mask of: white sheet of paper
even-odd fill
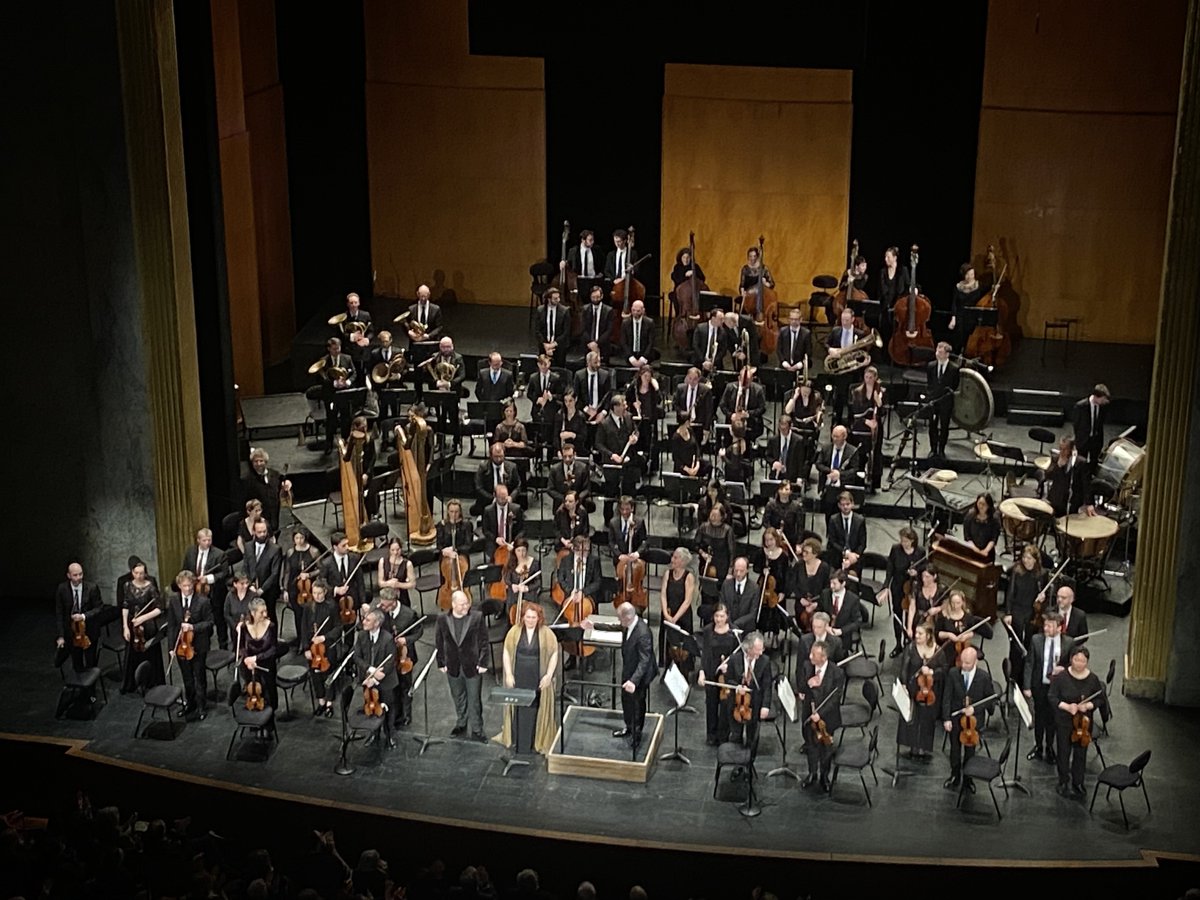
[[[1013,702],[1017,709],[1021,719],[1026,729],[1031,729],[1033,726],[1033,718],[1027,701],[1019,687],[1013,686]]]
[[[899,712],[906,723],[911,723],[913,718],[913,709],[912,702],[907,689],[905,685],[897,679],[893,684],[892,692],[892,696]]]
[[[787,678],[779,678],[776,688],[778,697],[783,708],[789,719],[793,723],[797,721],[797,715],[796,696],[791,684]]]
[[[664,678],[664,682],[670,693],[677,709],[687,704],[690,691],[690,686],[687,679],[673,661],[669,665]]]

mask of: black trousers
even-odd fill
[[[196,651],[192,659],[187,660],[177,656],[176,658],[182,679],[185,701],[188,707],[205,710],[207,705],[206,688],[206,671],[205,664],[207,654]]]
[[[976,751],[976,747],[966,747],[961,744],[959,738],[961,731],[956,716],[949,739],[950,745],[950,753],[951,775],[956,778],[960,777],[964,760],[972,758]],[[979,720],[979,727],[982,727],[983,722]]]
[[[1034,676],[1032,687],[1032,693],[1034,720],[1034,733],[1035,747],[1042,748],[1047,751],[1056,749],[1055,709],[1050,705],[1048,693],[1049,686],[1040,684],[1040,678]]]
[[[905,621],[905,611],[903,607],[903,580],[897,585],[891,585],[891,599],[890,604],[893,615],[892,626],[897,647],[903,647],[908,641],[907,635],[900,623]]]
[[[946,447],[953,407],[952,402],[941,401],[931,411],[929,417],[930,451],[932,455],[943,455]]]
[[[643,730],[647,706],[648,686],[637,686],[632,694],[621,689],[622,714],[626,728],[634,735],[640,735]]]
[[[810,774],[819,774],[821,778],[828,779],[836,742],[827,746],[820,743],[816,738],[811,720],[806,719],[804,723],[804,749],[808,764],[808,770]],[[831,736],[835,733],[830,731]]]
[[[712,688],[706,688],[706,727],[707,737],[722,743],[729,741],[731,724],[729,703],[720,701],[720,691]]]
[[[413,678],[411,672],[397,676],[399,681],[396,689],[394,706],[396,711],[396,719],[401,720],[411,719],[412,701],[410,693]]]
[[[1088,749],[1080,744],[1071,742],[1072,724],[1070,717],[1065,720],[1056,714],[1055,719],[1055,730],[1057,741],[1057,767],[1059,782],[1064,784],[1069,780],[1072,786],[1081,787],[1084,782]]]
[[[1009,654],[1011,681],[1015,684],[1024,684],[1024,678],[1025,656],[1018,647],[1018,642],[1013,640],[1010,634],[1009,647]],[[1018,621],[1018,616],[1014,614],[1011,629],[1016,634],[1021,647],[1027,647],[1029,642],[1028,625],[1027,621]]]

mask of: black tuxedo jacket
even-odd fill
[[[324,358],[326,362],[325,371],[338,366],[347,372],[346,380],[347,384],[353,386],[357,379],[357,370],[351,357],[343,352],[334,357],[326,354]],[[336,393],[332,378],[322,378],[322,389],[323,395],[327,401],[331,401]]]
[[[197,564],[199,556],[199,551],[197,546],[193,544],[185,553],[181,568],[188,571],[194,572],[198,575],[214,575],[214,585],[223,583],[230,573],[230,565],[228,564],[225,551],[213,546],[209,546],[203,572],[197,571]]]
[[[341,331],[341,337],[344,345],[349,339],[349,327],[351,323],[356,322],[360,323],[365,327],[364,334],[367,338],[371,338],[374,334],[374,330],[370,312],[360,307],[356,314],[351,315],[347,312],[347,318],[343,321],[339,327]]]
[[[382,363],[389,363],[395,360],[396,358],[404,355],[404,351],[394,345],[387,349],[391,355],[385,359],[383,347],[377,347],[371,350],[369,356],[367,366],[367,376],[369,376],[371,371],[378,365]],[[374,382],[369,383],[373,386]]]
[[[443,320],[441,308],[436,303],[430,302],[427,307],[426,323],[428,327],[425,334],[425,341],[438,340],[442,336],[443,328]],[[413,303],[409,308],[409,318],[404,324],[418,321],[419,303]]]
[[[467,626],[460,642],[456,642],[450,623],[452,612],[446,611],[438,617],[435,629],[435,641],[438,668],[446,668],[449,676],[478,677],[478,667],[487,668],[490,664],[488,633],[483,617],[479,609],[471,609],[467,615]]]
[[[1069,467],[1057,466],[1057,461],[1053,462],[1046,476],[1045,498],[1052,508],[1056,517],[1077,512],[1090,501],[1091,485],[1085,456],[1081,452]]]
[[[951,362],[947,362],[945,370],[940,379],[937,374],[939,362],[935,359],[926,365],[926,373],[928,388],[928,399],[936,402],[936,408],[941,412],[946,412],[953,408],[953,393],[958,389],[960,377],[958,366]]]
[[[594,405],[589,390],[589,380],[592,373],[586,367],[575,373],[574,382],[578,406],[581,410],[586,407]],[[596,371],[596,393],[598,398],[599,408],[607,408],[611,385],[611,374],[606,368],[601,368]]]
[[[622,663],[621,682],[630,681],[639,689],[648,689],[657,673],[658,669],[653,650],[653,642],[648,624],[639,617],[630,636],[624,637],[624,629],[621,625],[623,635],[622,650]]]
[[[749,682],[753,719],[758,722],[761,709],[771,707],[773,696],[772,690],[774,679],[770,660],[765,653],[754,662]],[[739,685],[745,683],[746,671],[746,655],[738,651],[730,658],[726,674],[726,682]]]
[[[647,548],[648,537],[645,520],[635,516],[633,532],[631,541],[627,533],[623,533],[622,528],[625,521],[618,515],[612,518],[608,524],[608,531],[609,549],[614,563],[621,554],[630,552],[630,548],[639,555],[644,554]]]
[[[583,596],[596,600],[601,586],[601,567],[599,555],[594,552],[589,552],[584,567],[584,573],[582,591]],[[571,553],[564,557],[555,570],[555,578],[558,584],[569,598],[574,589],[575,579],[575,554]]]
[[[1089,633],[1089,628],[1087,618],[1087,614],[1076,605],[1072,605],[1069,617],[1064,623],[1062,633],[1070,637],[1078,642],[1080,637]]]
[[[451,361],[455,368],[455,372],[450,382],[450,390],[457,392],[461,396],[466,396],[463,386],[466,375],[464,360],[462,355],[456,351],[451,354]],[[436,388],[436,374],[434,370],[437,361],[441,359],[441,352],[435,354],[430,358],[434,361],[421,369],[425,372],[430,388]]]
[[[650,359],[655,349],[656,339],[656,323],[648,316],[644,314],[641,320],[640,339],[640,347],[635,349],[633,345],[633,317],[623,320],[621,327],[621,344],[620,355],[624,361],[631,357],[643,357]]]
[[[346,569],[350,595],[354,597],[356,607],[365,602],[364,583],[364,569],[367,564],[359,566],[360,554],[350,551],[346,557]],[[333,597],[333,589],[348,583],[342,576],[338,561],[332,553],[318,564],[318,568],[329,587],[328,595]],[[354,572],[357,565],[358,571]]]
[[[582,249],[580,243],[568,248],[566,259],[568,269],[578,275],[584,275],[582,260]],[[590,249],[592,260],[592,277],[604,277],[604,262],[597,247],[593,245]]]
[[[856,483],[857,473],[859,467],[858,448],[848,443],[843,448],[838,470],[841,474],[840,484],[844,486]],[[831,444],[820,449],[817,455],[816,465],[818,472],[818,492],[824,492],[829,474],[833,467],[834,446]]]
[[[56,611],[59,622],[59,634],[69,647],[73,639],[73,633],[71,624],[74,604],[73,588],[68,580],[58,584],[55,596]],[[94,620],[96,615],[104,607],[99,588],[96,584],[84,581],[81,585],[81,612],[85,615],[89,636],[94,638],[96,629]],[[118,603],[122,599],[118,597]]]
[[[512,375],[507,368],[502,367],[498,374],[496,382],[492,382],[490,367],[485,367],[479,371],[475,388],[476,398],[480,401],[504,401],[512,397],[516,393]]]
[[[754,577],[748,575],[742,594],[738,596],[736,579],[731,575],[722,583],[719,593],[719,602],[725,606],[728,611],[731,625],[744,631],[749,631],[755,628],[761,592]]]
[[[281,593],[280,575],[282,567],[282,554],[277,544],[268,542],[265,546],[256,564],[254,543],[252,542],[246,546],[243,563],[252,584],[256,582],[263,592],[263,599],[269,604],[275,601]]]
[[[984,704],[978,702],[995,693],[993,682],[987,671],[976,665],[969,692],[965,690],[962,671],[952,667],[948,669],[944,681],[943,690],[942,719],[952,721],[956,733],[959,728],[958,716],[954,714],[969,703],[975,706],[974,712],[981,727],[995,700],[991,700]]]
[[[525,392],[526,397],[534,404],[532,416],[536,419],[539,415],[536,400],[541,396],[545,390],[549,390],[554,400],[560,400],[566,388],[563,378],[559,373],[551,371],[546,374],[546,381],[544,386],[541,372],[534,373],[527,382]],[[548,414],[549,406],[547,406],[542,415]]]
[[[867,532],[865,519],[860,513],[852,513],[849,531],[845,528],[845,522],[840,511],[827,519],[826,540],[826,547],[831,557],[836,553],[837,564],[835,568],[841,565],[842,551],[849,550],[860,555],[865,551],[867,542]]]
[[[786,458],[782,453],[782,438],[778,433],[769,438],[765,460],[767,467],[767,477],[795,482],[800,478],[801,468],[804,457],[803,438],[794,430],[788,435],[788,444]],[[772,472],[773,463],[780,460],[785,463],[784,471],[777,475]]]
[[[214,623],[214,613],[208,597],[193,593],[190,599],[190,610],[189,623],[194,626],[193,647],[198,655],[208,654]],[[180,626],[184,618],[182,595],[172,590],[167,597],[167,647],[169,651],[178,645]]]
[[[1033,636],[1030,642],[1028,658],[1024,667],[1024,682],[1023,686],[1025,690],[1042,689],[1049,690],[1049,684],[1043,685],[1041,677],[1044,673],[1044,661],[1047,639],[1044,634],[1040,633]],[[1061,633],[1059,637],[1059,657],[1054,663],[1065,667],[1069,666],[1070,656],[1075,644],[1074,638]]]
[[[827,632],[823,642],[826,646],[828,659],[831,664],[835,664],[844,657],[844,645],[840,637]],[[811,648],[818,640],[813,632],[807,632],[802,636],[800,658],[807,661]]]
[[[1094,429],[1092,422],[1090,407],[1090,397],[1086,397],[1073,405],[1070,411],[1069,418],[1073,431],[1074,438],[1079,455],[1084,458],[1095,459],[1104,448],[1104,435],[1108,405],[1098,407]]]
[[[826,663],[823,679],[818,687],[809,687],[808,681],[817,671],[810,661],[805,660],[798,690],[803,698],[803,704],[797,715],[806,723],[809,717],[819,706],[819,715],[825,722],[827,731],[832,732],[841,727],[840,709],[843,701],[846,684],[845,672],[830,659]],[[838,695],[827,700],[835,691]]]
[[[481,463],[476,469],[474,483],[477,498],[489,503],[494,498],[495,471],[494,464],[490,458]],[[502,465],[502,480],[509,490],[510,498],[517,492],[520,486],[520,477],[516,464],[509,460],[505,460]]]
[[[597,429],[595,439],[595,448],[603,465],[611,465],[615,464],[611,458],[611,454],[621,455],[625,448],[630,437],[635,431],[634,424],[631,416],[627,413],[619,420],[611,413],[600,424]],[[635,451],[642,447],[631,447],[626,459],[627,465]]]
[[[549,304],[544,304],[535,314],[535,332],[537,336],[539,353],[543,344],[554,340],[560,348],[564,348],[568,339],[571,314],[570,308],[561,303],[555,310],[553,332],[548,331],[549,321]]]
[[[843,645],[848,648],[856,643],[863,624],[861,605],[858,595],[846,589],[844,599],[836,616],[833,609],[833,598],[831,589],[825,588],[818,599],[818,610],[827,613],[831,620],[831,626],[842,631],[841,637]]]
[[[585,346],[591,341],[596,340],[600,347],[602,357],[607,356],[607,350],[610,344],[613,311],[611,306],[603,301],[597,305],[592,304],[590,300],[584,303],[581,312],[581,323],[580,346]],[[599,318],[599,339],[596,338],[596,322]]]
[[[381,627],[373,641],[370,632],[362,631],[357,634],[353,652],[356,668],[359,674],[358,679],[359,685],[366,677],[368,668],[373,667],[378,668],[382,664],[382,678],[378,686],[381,692],[394,691],[398,685],[396,647],[390,632]],[[382,701],[387,702],[387,698],[381,697]]]
[[[706,431],[710,429],[715,418],[715,402],[713,392],[710,386],[700,382],[696,387],[696,394],[694,402],[694,424],[700,429]],[[686,412],[687,399],[689,386],[685,383],[680,383],[676,388],[674,398],[674,410]]]
[[[791,326],[785,326],[779,330],[777,341],[778,360],[781,364],[785,362],[796,364],[802,363],[806,353],[810,358],[811,365],[812,350],[811,335],[808,329],[802,326],[799,329],[793,342]]]
[[[280,493],[282,478],[281,474],[268,468],[264,475],[258,475],[253,469],[242,478],[243,496],[243,503],[255,498],[262,503],[264,515],[273,531],[278,524],[280,505]]]
[[[590,470],[588,464],[577,456],[569,470],[562,461],[555,462],[550,466],[548,492],[554,501],[556,506],[562,503],[566,493],[572,490],[576,491],[581,500],[590,493]]]
[[[713,327],[711,321],[703,322],[697,326],[693,333],[691,363],[700,367],[707,357],[709,350],[709,334]],[[729,331],[722,326],[716,326],[716,335],[713,341],[713,357],[716,368],[726,368],[724,362],[727,355],[731,352],[734,339]]]
[[[614,281],[619,278],[625,277],[625,271],[618,271],[617,264],[617,255],[618,251],[614,248],[607,253],[604,264],[603,275]],[[631,251],[627,245],[621,252],[623,255],[623,267],[628,268],[632,263],[636,261],[636,251]]]
[[[744,408],[750,415],[750,420],[761,420],[766,408],[765,392],[761,384],[753,381],[743,395]],[[726,385],[720,403],[720,408],[728,418],[735,410],[739,385],[735,380]]]
[[[495,541],[499,535],[499,513],[497,504],[493,502],[485,508],[480,518],[481,530],[489,544],[485,551],[490,556],[495,547]],[[508,521],[506,541],[511,542],[524,533],[524,526],[523,513],[520,507],[510,499],[507,505]]]

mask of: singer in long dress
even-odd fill
[[[541,607],[530,604],[526,608],[521,620],[509,630],[504,640],[503,657],[504,682],[507,687],[537,690],[533,705],[520,711],[514,750],[519,753],[535,751],[544,755],[553,747],[556,732],[555,709],[555,675],[558,663],[558,641],[547,625]],[[505,706],[503,728],[497,740],[505,746],[513,746],[513,706]]]

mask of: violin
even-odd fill
[[[177,643],[176,651],[176,655],[179,659],[189,661],[194,658],[195,652],[193,644],[194,630],[186,630],[181,629]],[[184,616],[183,623],[190,623],[190,609]]]
[[[703,548],[699,548],[697,552],[704,561],[705,565],[702,575],[707,578],[717,579],[718,571],[710,552]]]
[[[245,709],[248,711],[263,711],[265,708],[265,702],[261,684],[257,681],[257,671],[252,674],[251,680],[247,682],[244,688],[245,700]]]
[[[1091,721],[1086,712],[1078,712],[1073,716],[1070,742],[1086,749],[1091,744]]]
[[[76,649],[85,650],[89,649],[92,643],[87,633],[86,619],[73,619],[72,624],[73,637],[72,639],[73,645]]]
[[[357,621],[358,613],[353,595],[348,591],[339,598],[339,619],[344,624],[351,624]]]
[[[441,584],[438,591],[437,600],[440,609],[448,611],[451,607],[451,598],[454,591],[464,590],[470,600],[470,595],[463,586],[463,580],[469,567],[469,557],[465,554],[459,554],[456,549],[450,557],[443,556],[440,563],[441,579]]]
[[[314,628],[313,640],[310,645],[310,669],[314,671],[325,672],[330,668],[330,662],[327,655],[325,641],[315,640],[328,622],[330,617],[326,617],[325,622],[320,626]]]
[[[770,573],[769,569],[764,568],[759,581],[761,588],[761,598],[762,604],[770,608],[774,608],[778,606],[780,601],[776,580],[773,574]]]
[[[144,624],[139,623],[132,629],[132,641],[134,652],[144,653],[146,648],[146,642]]]
[[[936,695],[933,689],[934,677],[932,673],[926,673],[923,671],[918,674],[917,679],[918,689],[915,700],[927,706],[933,706],[936,702]]]
[[[307,605],[313,602],[312,586],[312,582],[306,572],[300,572],[297,578],[297,590],[296,601],[297,605]]]
[[[384,712],[383,706],[380,700],[380,693],[377,687],[364,687],[364,700],[363,715],[369,717],[379,717],[383,716]]]
[[[397,670],[402,675],[407,675],[413,670],[414,664],[408,654],[407,642],[400,644],[401,638],[397,635],[396,642],[398,654],[397,661]]]
[[[752,720],[753,716],[753,712],[751,702],[751,693],[747,690],[737,692],[732,715],[733,721],[744,724]]]

